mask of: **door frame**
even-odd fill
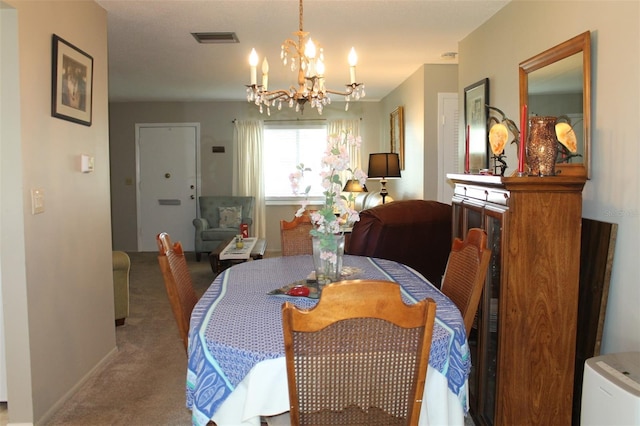
[[[196,216],[199,216],[199,200],[201,192],[200,141],[201,143],[200,122],[186,122],[184,123],[135,123],[135,144],[136,166],[136,238],[137,248],[139,252],[142,245],[140,229],[142,225],[141,208],[140,179],[140,149],[139,145],[140,133],[140,128],[155,127],[195,127],[195,154],[196,186],[195,190],[196,204]]]
[[[437,200],[443,203],[451,204],[451,199],[453,195],[453,185],[447,181],[446,174],[450,172],[458,172],[459,156],[459,109],[458,93],[454,92],[440,92],[438,95],[438,112],[437,141],[438,146],[437,175]],[[458,106],[454,116],[447,116],[444,105],[448,101],[454,101]],[[445,131],[445,125],[452,124],[454,131],[453,135],[448,135]],[[452,141],[447,137],[453,136]]]

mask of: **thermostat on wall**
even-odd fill
[[[82,154],[81,157],[81,171],[84,173],[89,173],[94,171],[94,164],[95,160],[94,157],[88,155]]]

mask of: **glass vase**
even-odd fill
[[[343,234],[329,234],[321,236],[313,236],[312,239],[314,267],[316,274],[316,278],[320,288],[329,283],[340,280],[344,250],[344,246],[345,238]]]
[[[555,167],[558,149],[555,128],[557,117],[548,117],[536,116],[529,119],[529,137],[526,144],[526,154],[527,164],[529,168],[529,175],[544,176],[555,176]]]

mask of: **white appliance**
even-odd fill
[[[584,426],[611,426],[615,425],[626,426],[640,425],[640,352],[625,352],[627,353],[608,354],[591,358],[586,360],[584,369],[580,423]]]

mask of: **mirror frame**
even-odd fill
[[[583,52],[583,120],[584,150],[582,163],[556,163],[556,173],[565,176],[584,176],[588,179],[590,178],[591,128],[591,50],[590,31],[587,31],[524,61],[519,64],[520,110],[528,101],[528,74],[534,71],[578,53]]]

